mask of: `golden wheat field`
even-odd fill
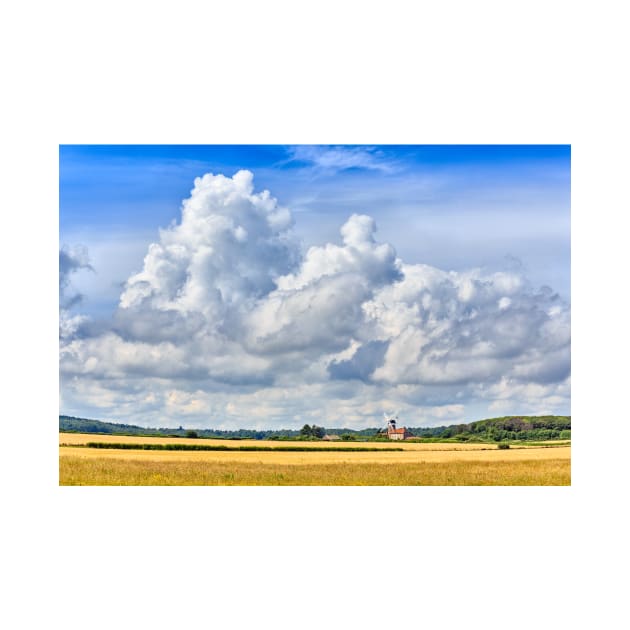
[[[504,451],[487,444],[403,443],[353,443],[352,446],[399,447],[404,450],[397,452],[317,452],[322,446],[333,447],[349,446],[345,443],[264,442],[265,446],[309,445],[309,452],[203,451],[168,451],[97,449],[84,447],[87,442],[133,443],[142,444],[152,443],[205,444],[244,446],[262,444],[252,440],[222,440],[69,434],[60,433],[60,485],[571,485],[570,446],[554,445],[547,447],[513,447]]]

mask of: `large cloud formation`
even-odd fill
[[[141,270],[127,279],[117,309],[110,322],[90,323],[68,317],[60,350],[64,402],[70,407],[151,424],[171,424],[185,416],[187,423],[205,426],[295,426],[310,420],[329,426],[375,426],[383,410],[404,410],[409,425],[460,420],[471,406],[500,411],[552,411],[568,404],[570,384],[570,307],[548,288],[534,290],[520,271],[444,271],[425,265],[408,265],[397,257],[394,246],[376,241],[376,224],[370,216],[354,214],[340,228],[340,243],[312,247],[304,252],[292,231],[292,214],[266,191],[255,193],[252,173],[241,170],[232,177],[208,174],[196,179],[190,197],[183,202],[181,221],[161,230],[159,242],[150,244]],[[68,273],[88,261],[65,253],[63,277],[60,258],[60,301]]]

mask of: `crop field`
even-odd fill
[[[397,442],[308,442],[199,439],[60,433],[60,485],[571,485],[570,446],[565,443],[550,443],[544,446],[513,446],[502,451],[492,444]],[[159,444],[270,447],[280,447],[275,451],[229,451],[145,450],[86,447],[91,442],[134,445]],[[349,447],[357,448],[366,447],[374,450],[346,452],[340,449]],[[292,445],[306,450],[287,452],[281,449]],[[383,450],[392,447],[403,449],[399,451]]]

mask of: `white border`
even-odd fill
[[[414,627],[443,628],[558,628],[585,621],[612,628],[624,612],[614,564],[627,554],[619,481],[624,478],[621,433],[614,420],[624,417],[625,332],[625,232],[617,222],[627,210],[627,99],[623,92],[627,39],[617,3],[603,2],[592,15],[568,2],[451,2],[415,5],[394,0],[385,5],[353,2],[287,3],[155,3],[36,3],[5,8],[3,48],[10,63],[4,101],[8,141],[4,146],[7,189],[4,266],[7,406],[4,478],[8,485],[6,570],[11,578],[4,615],[32,628],[62,622],[65,628],[205,627],[230,628]],[[77,489],[57,487],[56,421],[58,402],[56,324],[57,144],[59,143],[570,143],[573,149],[573,359],[574,475],[572,488],[398,488]]]

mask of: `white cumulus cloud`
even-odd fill
[[[570,394],[570,307],[549,289],[532,288],[520,269],[509,271],[468,270],[455,273],[420,264],[406,265],[397,255],[393,245],[377,241],[377,226],[370,216],[352,213],[340,227],[340,241],[303,249],[293,232],[292,214],[266,191],[255,192],[252,172],[240,171],[233,176],[207,174],[196,179],[190,197],[182,203],[181,220],[160,231],[159,240],[148,246],[142,268],[127,279],[116,311],[107,322],[86,323],[85,318],[63,311],[60,356],[64,405],[155,424],[173,424],[180,414],[202,426],[252,426],[254,417],[259,426],[293,426],[305,421],[332,426],[374,426],[385,409],[400,409],[409,425],[464,419],[467,403],[498,410],[512,403],[556,409],[567,405]],[[60,256],[60,300],[66,297],[71,272],[88,265],[87,253],[64,249]]]

